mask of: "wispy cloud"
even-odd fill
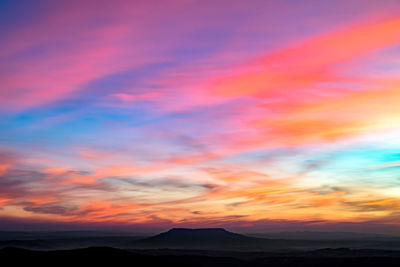
[[[3,8],[10,10],[0,17],[0,107],[0,215],[7,221],[19,220],[24,225],[30,220],[44,225],[48,222],[57,225],[122,225],[143,228],[160,228],[173,225],[200,226],[220,225],[240,229],[253,227],[260,230],[274,227],[306,229],[313,227],[318,229],[346,227],[352,229],[360,224],[382,229],[388,224],[398,228],[399,185],[396,173],[399,162],[399,122],[400,82],[397,78],[400,18],[397,1],[340,1],[319,5],[310,2],[224,1],[212,4],[202,1],[169,1],[163,5],[156,1],[133,1],[39,2],[36,7],[6,3]]]

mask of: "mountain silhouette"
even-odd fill
[[[257,244],[261,239],[230,232],[222,228],[202,228],[198,229],[180,228],[174,228],[166,232],[161,233],[152,237],[140,240],[136,243],[141,246],[152,247],[184,248],[199,248],[222,247],[245,247],[251,245]]]
[[[43,266],[52,266],[61,261],[67,266],[80,265],[119,265],[124,266],[128,263],[132,263],[135,266],[143,266],[150,267],[154,266],[173,267],[218,267],[222,266],[239,267],[263,267],[267,266],[272,267],[298,267],[313,266],[336,267],[352,266],[353,267],[395,267],[399,266],[400,255],[399,251],[367,250],[335,249],[326,249],[315,251],[290,251],[272,253],[266,252],[255,252],[245,253],[237,251],[226,251],[214,252],[210,251],[178,250],[142,250],[138,251],[117,249],[108,247],[93,247],[80,249],[64,250],[30,250],[8,247],[0,250],[0,257],[3,262],[11,262],[15,265],[28,266],[34,265]]]

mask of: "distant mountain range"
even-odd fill
[[[312,250],[326,248],[350,248],[363,249],[367,248],[388,249],[400,249],[400,238],[393,238],[387,239],[377,238],[376,240],[372,239],[355,238],[333,239],[320,239],[314,238],[308,239],[299,239],[265,238],[253,237],[230,232],[222,228],[204,228],[198,229],[178,228],[174,228],[166,232],[147,238],[128,242],[122,247],[130,248],[163,249],[163,248],[174,249],[201,249],[224,250],[251,251],[272,251],[295,250]]]
[[[199,229],[177,228],[149,237],[126,234],[120,232],[115,234],[109,233],[101,235],[101,232],[81,232],[77,231],[69,233],[67,232],[45,233],[36,234],[27,232],[0,232],[0,248],[12,246],[21,248],[50,250],[59,249],[65,249],[82,248],[94,246],[102,246],[127,249],[181,249],[205,250],[246,251],[276,251],[299,250],[303,251],[330,248],[375,249],[383,249],[400,250],[400,238],[396,237],[376,236],[367,236],[354,234],[345,236],[338,234],[335,239],[333,234],[315,234],[302,232],[297,235],[287,236],[280,234],[275,237],[264,238],[239,234],[230,232],[222,228],[203,228]]]
[[[116,237],[116,236],[120,237],[124,236],[125,237],[140,237],[142,238],[152,236],[148,234],[118,231],[30,231],[0,231],[0,240],[14,240],[16,239],[21,240],[44,239],[77,238],[102,237]]]
[[[369,233],[347,232],[328,232],[306,231],[296,231],[294,232],[289,232],[267,233],[250,233],[245,235],[261,238],[278,239],[303,240],[355,240],[376,239],[374,240],[381,239],[400,239],[400,235],[390,235]]]

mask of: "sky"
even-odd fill
[[[244,232],[298,231],[302,230],[400,233],[400,0],[304,0],[258,1],[216,0],[82,1],[0,0],[0,230],[107,229],[121,229],[144,232],[179,227],[221,227]]]

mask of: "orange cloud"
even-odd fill
[[[90,202],[83,204],[80,208],[80,212],[84,213],[86,218],[82,221],[106,220],[110,220],[109,216],[118,216],[118,214],[139,209],[144,209],[142,208],[150,206],[146,204],[133,204],[129,203],[123,204],[112,203],[104,201],[96,201],[94,202]],[[119,218],[114,218],[117,219]]]
[[[4,163],[0,164],[0,175],[3,175],[7,173],[7,170],[13,165],[10,163]]]

